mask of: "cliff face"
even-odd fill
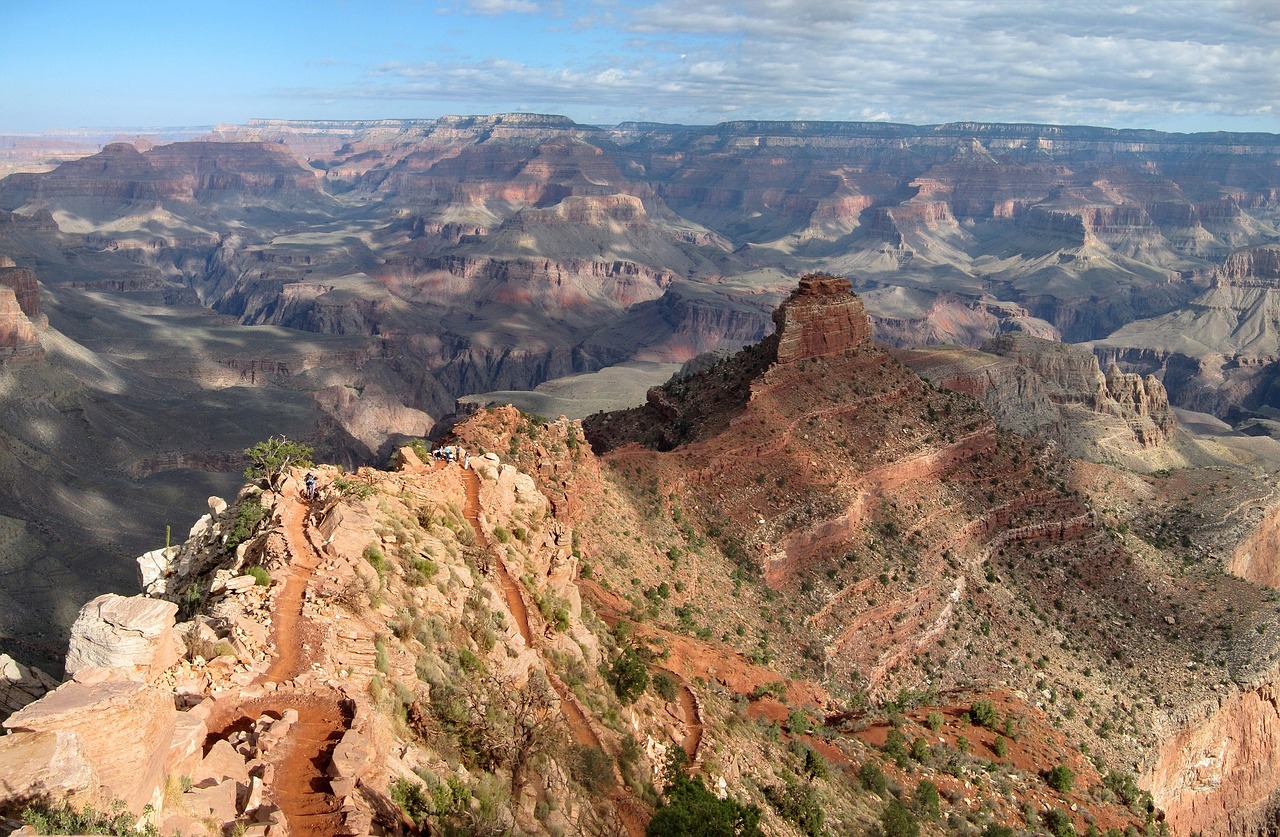
[[[851,294],[851,284],[846,279],[823,275],[809,275],[801,278],[798,289],[775,311],[776,361],[783,364],[844,353],[848,350],[869,343],[871,336],[869,323],[861,301]]]
[[[1120,372],[1113,363],[1104,376],[1095,357],[1086,350],[1025,335],[1007,334],[984,343],[982,352],[940,348],[900,352],[897,356],[914,370],[938,385],[979,398],[1002,428],[1054,441],[1070,454],[1098,461],[1135,457],[1134,465],[1144,460],[1144,454],[1170,445],[1178,426],[1162,384],[1154,376]]]
[[[0,181],[0,207],[10,210],[20,207],[69,208],[91,213],[90,217],[105,220],[138,208],[147,208],[170,200],[189,203],[216,200],[226,195],[267,196],[314,194],[318,191],[318,180],[287,153],[283,147],[260,143],[196,143],[161,145],[144,152],[127,143],[112,143],[95,155],[63,164],[51,172],[39,175],[17,174]]]
[[[0,356],[12,361],[23,359],[37,359],[43,356],[38,337],[38,326],[47,324],[47,320],[41,312],[39,300],[39,290],[34,272],[29,269],[16,267],[8,257],[0,257]]]
[[[1173,834],[1233,835],[1263,833],[1280,810],[1275,777],[1280,768],[1280,691],[1273,680],[1250,689],[1231,689],[1206,711],[1207,720],[1169,731],[1156,761],[1143,777],[1143,786],[1149,788],[1156,804],[1164,811]]]

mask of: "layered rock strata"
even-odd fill
[[[1095,356],[1083,349],[1022,334],[1007,334],[985,342],[981,351],[942,347],[899,352],[898,357],[912,369],[936,384],[978,398],[1001,426],[1025,434],[1053,440],[1073,455],[1102,460],[1114,458],[1117,428],[1137,452],[1167,446],[1176,434],[1177,422],[1163,385],[1155,376],[1121,372],[1113,363],[1104,375]]]
[[[790,363],[809,358],[835,355],[871,340],[870,326],[862,302],[851,293],[851,284],[847,279],[812,273],[801,278],[798,287],[776,311],[774,317],[777,339],[775,356],[778,363]]]

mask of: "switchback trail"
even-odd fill
[[[286,817],[290,835],[328,837],[341,833],[343,818],[325,772],[335,747],[352,720],[348,701],[337,691],[325,688],[305,690],[284,685],[306,671],[314,660],[320,643],[314,627],[303,616],[304,593],[319,563],[319,554],[305,533],[308,510],[301,496],[281,493],[282,521],[289,554],[289,577],[277,595],[272,610],[272,639],[275,656],[266,672],[255,680],[255,685],[278,684],[277,691],[266,696],[216,705],[208,721],[208,744],[267,713],[278,718],[285,709],[296,709],[300,717],[291,727],[279,751],[269,756],[277,771],[267,795]]]
[[[473,528],[478,545],[491,555],[509,609],[515,618],[518,628],[528,647],[536,649],[527,609],[517,582],[507,570],[502,555],[493,549],[480,524],[479,477],[473,469],[463,469],[466,492],[464,517]],[[608,752],[592,727],[582,707],[567,686],[552,672],[548,671],[550,682],[560,700],[561,710],[576,743]],[[632,837],[643,837],[648,816],[646,811],[631,795],[622,781],[615,760],[613,779],[610,785],[609,795],[628,834]]]
[[[527,609],[517,583],[507,569],[501,555],[496,553],[481,526],[479,516],[480,507],[479,494],[480,480],[474,469],[463,469],[466,494],[464,517],[473,529],[478,546],[490,554],[494,561],[495,570],[499,578],[505,600],[517,623],[518,628],[528,648],[533,648],[533,639]]]

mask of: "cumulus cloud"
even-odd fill
[[[534,0],[467,0],[466,6],[469,11],[475,14],[486,15],[496,15],[512,13],[521,14],[535,14],[542,10]]]
[[[595,7],[579,14],[576,27],[593,43],[609,45],[538,63],[513,55],[380,68],[353,96],[465,102],[483,108],[504,109],[515,101],[597,122],[646,116],[689,122],[717,121],[729,112],[741,118],[879,119],[920,123],[966,120],[1081,123],[1191,130],[1246,126],[1262,130],[1280,130],[1272,105],[1280,96],[1280,75],[1274,72],[1275,37],[1280,33],[1280,12],[1266,0],[1178,0],[1117,8],[1096,0],[1007,2],[1000,0],[904,0],[895,3],[816,0],[741,0],[691,4],[678,0],[657,0],[636,5]],[[492,13],[536,10],[532,0],[469,0],[473,11]]]

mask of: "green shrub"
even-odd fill
[[[426,824],[427,817],[434,813],[431,800],[422,785],[401,777],[394,780],[391,784],[389,789],[391,798],[419,829]]]
[[[70,835],[96,834],[123,837],[156,837],[160,832],[151,824],[139,824],[139,818],[130,813],[122,801],[118,800],[113,803],[109,812],[99,812],[88,806],[78,811],[67,805],[51,806],[43,802],[33,803],[22,812],[22,821],[41,835],[65,834]]]
[[[757,685],[750,695],[750,700],[757,700],[766,697],[771,697],[780,701],[785,701],[787,690],[786,683],[780,680],[769,683]]]
[[[260,565],[255,565],[248,568],[245,574],[254,578],[258,586],[270,586],[271,580],[269,571],[264,567]]]
[[[1059,764],[1050,769],[1046,776],[1046,781],[1049,786],[1060,793],[1069,793],[1073,787],[1075,776],[1074,772],[1066,764]]]
[[[328,489],[342,499],[366,500],[376,492],[372,484],[342,474],[338,474],[331,481]]]
[[[236,517],[231,530],[228,535],[224,549],[226,553],[231,553],[242,543],[250,539],[265,515],[265,509],[257,499],[246,499],[237,508]]]
[[[760,811],[755,805],[743,805],[731,799],[721,800],[706,790],[698,778],[691,779],[678,772],[666,789],[666,800],[655,812],[646,829],[646,837],[689,837],[694,834],[703,837],[764,837],[759,826]]]
[[[900,802],[896,799],[891,799],[881,817],[881,827],[885,837],[919,837],[920,830],[918,822],[913,814]]]
[[[887,791],[887,780],[883,772],[878,765],[868,760],[859,769],[858,776],[863,786],[874,793],[882,795]]]
[[[374,543],[368,545],[363,552],[364,559],[373,567],[380,579],[385,580],[386,572],[386,558],[379,544]]]
[[[905,735],[899,730],[894,728],[889,730],[882,751],[888,756],[901,768],[905,768],[908,762],[907,741]]]
[[[941,729],[945,722],[944,716],[940,713],[935,711],[927,714],[926,723],[930,730],[936,733]]]
[[[806,713],[798,709],[794,709],[789,714],[786,723],[786,728],[789,733],[793,735],[803,735],[808,733],[812,730],[813,726],[811,719]]]
[[[993,729],[998,725],[998,715],[992,703],[988,700],[979,700],[973,704],[970,710],[970,718],[973,724]]]
[[[1058,809],[1051,809],[1042,816],[1042,823],[1053,837],[1077,837],[1077,833],[1069,815]]]
[[[926,780],[921,780],[918,784],[914,794],[914,800],[921,813],[930,818],[937,820],[940,816],[940,806],[941,802],[938,788],[933,782]]]
[[[243,452],[249,464],[244,473],[244,479],[253,482],[265,482],[268,487],[277,488],[285,471],[292,467],[307,468],[312,466],[313,449],[308,445],[287,440],[283,435],[259,442]]]
[[[660,672],[652,676],[651,685],[654,692],[662,699],[669,702],[676,700],[678,692],[678,688],[676,682],[670,675]]]
[[[995,755],[1002,760],[1007,756],[1008,746],[1007,740],[1002,736],[998,736],[995,740],[993,747]]]
[[[464,671],[470,673],[476,673],[481,671],[484,667],[483,661],[470,650],[465,648],[458,649],[458,660],[460,668]]]
[[[823,808],[812,785],[789,782],[784,786],[772,785],[764,787],[763,792],[767,800],[783,818],[795,824],[800,831],[810,837],[819,837],[822,833],[825,818]]]
[[[613,761],[608,754],[599,748],[586,745],[574,744],[569,763],[570,775],[583,787],[594,794],[602,793],[613,781]]]
[[[626,704],[632,703],[648,688],[649,678],[645,663],[634,647],[627,647],[615,660],[609,670],[607,678],[619,699]]]
[[[1105,787],[1115,794],[1121,803],[1127,806],[1133,804],[1138,801],[1142,793],[1136,784],[1134,776],[1123,771],[1111,770],[1105,776],[1103,782]]]

